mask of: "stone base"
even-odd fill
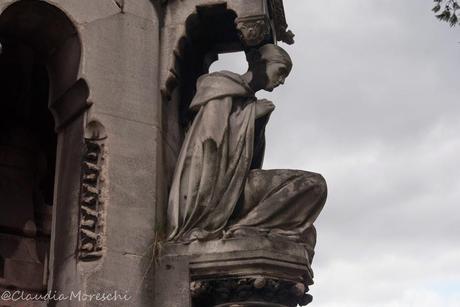
[[[190,278],[190,293],[194,307],[246,307],[254,306],[293,307],[310,303],[312,299],[307,293],[309,285],[313,284],[313,274],[311,270],[306,250],[302,245],[293,242],[264,237],[250,237],[252,238],[220,240],[205,242],[195,242],[188,244],[168,244],[163,247],[163,258],[187,257],[188,261]]]

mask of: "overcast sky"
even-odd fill
[[[317,254],[313,266],[316,276],[311,292],[314,296],[313,307],[460,307],[460,27],[452,29],[432,17],[432,0],[307,0],[284,0],[289,25],[296,35],[296,44],[285,48],[292,54],[294,69],[286,84],[271,94],[261,93],[277,105],[268,128],[265,168],[285,168],[302,169],[322,173],[328,182],[329,197],[325,208],[317,222],[318,234]],[[245,69],[240,56],[227,56],[214,66],[214,70],[224,68],[240,72]]]

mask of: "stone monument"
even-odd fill
[[[16,303],[3,299],[1,306],[153,306],[159,307],[288,306],[306,305],[312,300],[307,288],[313,283],[312,261],[316,239],[314,223],[326,200],[326,183],[319,174],[296,170],[262,170],[265,145],[264,130],[274,106],[270,101],[257,99],[255,93],[262,89],[271,91],[284,82],[293,66],[290,57],[277,43],[281,41],[292,45],[294,34],[287,28],[283,0],[0,0],[0,85],[1,89],[0,142],[0,293],[18,291],[33,295],[76,295],[73,300],[51,297]],[[241,75],[226,71],[209,74],[209,67],[222,53],[245,51],[249,65],[248,73]],[[95,295],[119,293],[119,300],[99,300]]]
[[[272,44],[266,44],[248,53],[249,71],[242,76],[226,71],[203,75],[198,80],[196,94],[189,107],[197,113],[187,133],[180,152],[169,197],[168,212],[168,242],[165,246],[166,254],[173,259],[175,254],[188,257],[192,268],[196,268],[197,273],[192,274],[192,295],[195,306],[226,306],[230,304],[247,307],[250,300],[252,306],[266,306],[269,302],[279,306],[295,306],[308,303],[309,298],[305,291],[312,280],[310,264],[313,257],[316,240],[316,233],[313,223],[321,211],[326,199],[326,184],[321,175],[297,170],[261,170],[265,144],[264,130],[274,106],[270,101],[255,99],[255,93],[262,89],[270,91],[282,84],[293,66],[290,57],[282,48]],[[297,266],[297,272],[292,272],[289,277],[283,274],[292,269],[293,261]],[[277,244],[284,244],[282,249],[277,249]]]

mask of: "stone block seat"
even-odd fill
[[[183,265],[187,267],[191,301],[194,307],[266,306],[281,307],[304,305],[311,302],[311,296],[307,294],[308,286],[313,284],[313,273],[310,266],[306,249],[300,244],[281,239],[256,236],[257,237],[235,238],[203,242],[195,241],[189,244],[181,244],[167,243],[162,247],[161,254],[160,266],[173,267],[176,259],[182,259]],[[162,278],[168,278],[164,274]]]

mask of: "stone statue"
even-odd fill
[[[197,81],[197,92],[189,107],[197,114],[184,140],[177,164],[169,199],[168,214],[168,241],[187,243],[196,240],[202,241],[221,238],[255,236],[259,235],[289,239],[306,245],[309,253],[313,252],[316,239],[316,234],[313,224],[323,207],[326,199],[327,191],[325,180],[319,174],[297,170],[261,170],[265,147],[264,130],[274,106],[269,100],[256,100],[255,93],[262,89],[271,91],[284,82],[292,67],[292,62],[287,52],[280,47],[272,44],[268,44],[248,53],[249,71],[242,75],[224,71],[204,75]]]

